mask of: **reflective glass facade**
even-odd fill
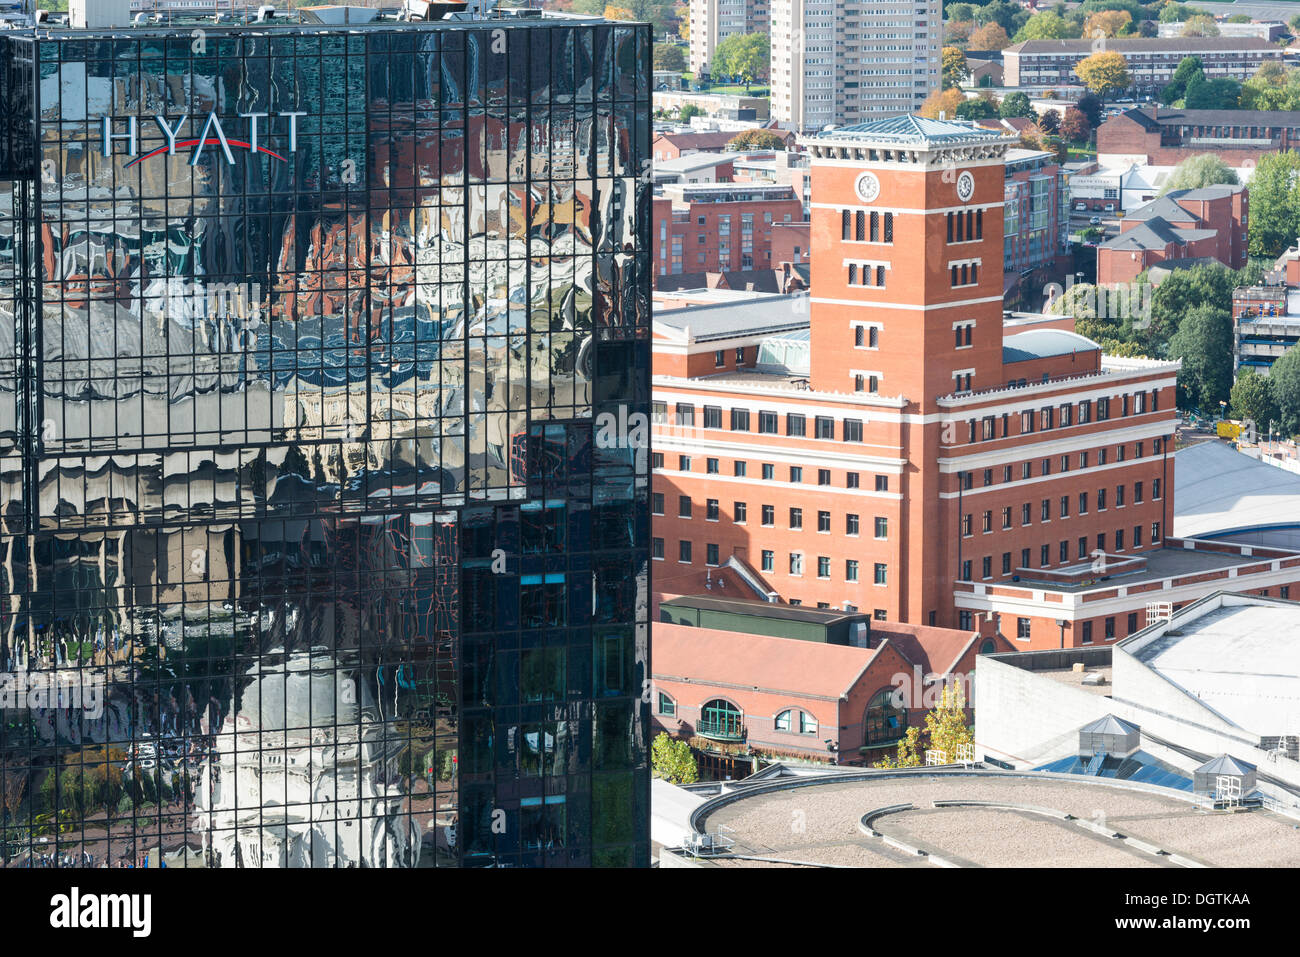
[[[648,28],[548,18],[326,28],[237,29],[169,36],[142,30],[3,37],[0,187],[0,857],[5,867],[100,862],[199,867],[645,865],[648,861],[648,458],[644,439],[649,380]]]

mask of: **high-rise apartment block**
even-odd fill
[[[0,42],[0,172],[5,241],[0,247],[0,790],[0,863],[22,867],[45,849],[119,865],[286,867],[647,865],[649,856],[647,529],[648,461],[643,434],[649,399],[649,27],[533,15],[454,14],[439,22],[207,27],[200,33],[142,28],[9,30]]]
[[[771,116],[784,126],[809,133],[831,125],[853,124],[916,112],[930,93],[939,87],[942,38],[942,8],[938,0],[876,0],[844,3],[833,0],[771,0]]]
[[[1003,313],[1003,210],[1009,137],[976,126],[907,116],[849,127],[805,138],[812,170],[812,296],[660,314],[655,319],[654,557],[665,561],[654,581],[662,594],[697,569],[739,560],[762,582],[754,590],[789,602],[871,612],[878,619],[970,629],[976,614],[1000,616],[1002,632],[1035,648],[1099,642],[1145,627],[1149,609],[1195,600],[1230,576],[1240,588],[1260,591],[1300,581],[1300,555],[1256,558],[1226,546],[1171,539],[1176,361],[1109,357],[1059,316],[1009,319]]]
[[[770,25],[770,0],[690,0],[689,8],[690,24],[689,60],[690,70],[697,75],[711,72],[713,54],[719,43],[730,36],[738,34],[766,33]]]

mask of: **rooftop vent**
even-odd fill
[[[365,24],[374,20],[380,13],[379,8],[340,4],[301,7],[297,8],[304,22],[337,25]]]
[[[1078,755],[1084,756],[1107,755],[1117,757],[1129,757],[1139,749],[1140,739],[1140,727],[1109,714],[1082,727],[1079,731],[1079,744]]]
[[[1193,773],[1193,792],[1217,798],[1221,793],[1230,797],[1234,791],[1237,798],[1245,796],[1257,788],[1257,770],[1255,765],[1244,762],[1224,753],[1197,768]]]

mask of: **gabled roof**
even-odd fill
[[[1300,112],[1286,111],[1218,110],[1196,110],[1174,109],[1161,106],[1153,116],[1151,107],[1140,107],[1125,111],[1121,116],[1138,123],[1150,132],[1158,131],[1163,125],[1182,126],[1216,126],[1282,128],[1300,127]]]
[[[1170,244],[1183,245],[1194,240],[1212,237],[1217,233],[1212,229],[1183,229],[1172,226],[1163,218],[1155,217],[1100,244],[1099,248],[1122,250],[1163,250]]]
[[[1134,221],[1143,222],[1158,218],[1171,222],[1189,221],[1196,223],[1202,222],[1198,218],[1176,202],[1174,192],[1164,196],[1158,197],[1138,209],[1126,214],[1125,221]]]

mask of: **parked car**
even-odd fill
[[[1093,226],[1098,226],[1102,224],[1102,217],[1094,215],[1089,219],[1089,224]]]

